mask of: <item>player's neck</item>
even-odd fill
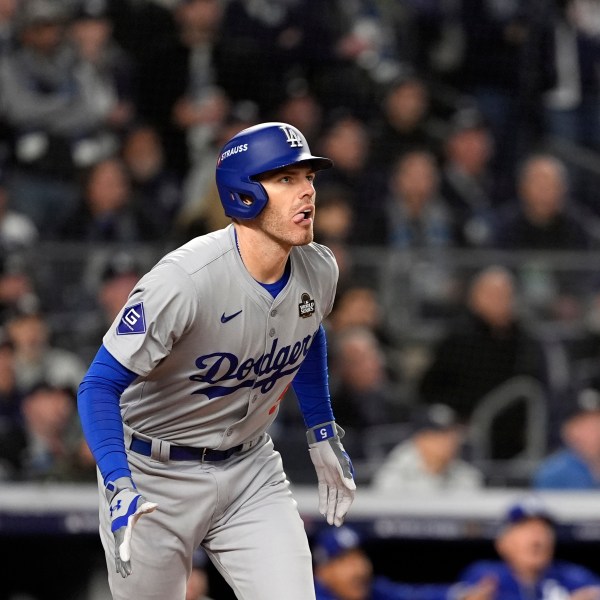
[[[292,247],[282,245],[261,231],[239,226],[235,223],[237,245],[237,249],[246,268],[252,277],[259,282],[268,284],[277,282],[283,276],[286,264]]]

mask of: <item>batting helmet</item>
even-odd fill
[[[216,181],[221,201],[226,215],[233,218],[246,219],[255,218],[262,210],[269,199],[263,186],[253,178],[263,173],[276,169],[300,163],[310,162],[315,171],[332,167],[333,163],[330,159],[312,155],[305,137],[298,129],[289,124],[278,122],[268,122],[242,130],[226,143],[219,154],[216,170]],[[251,202],[244,202],[242,198],[249,198]]]

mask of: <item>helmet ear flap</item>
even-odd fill
[[[267,192],[259,182],[252,181],[241,186],[237,189],[229,188],[225,190],[226,195],[229,201],[223,203],[225,214],[230,217],[235,218],[249,219],[254,218],[262,211],[268,200]]]

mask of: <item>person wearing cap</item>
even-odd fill
[[[496,181],[492,167],[492,161],[494,154],[494,139],[491,131],[480,112],[472,107],[456,111],[450,120],[449,127],[443,142],[443,157],[441,173],[440,191],[448,206],[454,220],[459,244],[465,247],[484,247],[488,245],[492,236],[493,218],[492,209],[497,198],[495,187]]]
[[[600,489],[600,392],[596,389],[589,387],[580,392],[575,403],[563,421],[560,430],[562,441],[562,446],[541,462],[534,474],[532,484],[536,489],[575,490],[595,490]]]
[[[439,490],[470,490],[482,487],[484,482],[482,473],[459,456],[464,438],[464,427],[459,420],[455,411],[445,404],[434,404],[417,408],[412,419],[413,431],[409,438],[398,443],[374,475],[372,482],[373,487],[382,491],[391,491],[398,490],[416,492],[429,492]]]
[[[537,497],[528,497],[509,507],[504,516],[495,540],[495,547],[499,560],[479,560],[468,566],[459,578],[459,583],[450,590],[449,597],[455,600],[592,600],[600,598],[600,576],[582,566],[569,562],[555,559],[555,519]]]
[[[374,576],[372,560],[363,548],[364,541],[358,532],[352,527],[346,525],[339,528],[326,528],[320,531],[314,540],[312,548],[314,567],[316,600],[445,600],[449,586],[445,584],[416,584],[397,582],[382,576]]]

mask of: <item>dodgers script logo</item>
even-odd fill
[[[202,383],[202,387],[195,390],[192,394],[203,394],[211,399],[231,394],[242,388],[259,388],[262,394],[270,392],[280,378],[291,376],[297,371],[308,351],[311,342],[315,334],[306,337],[292,345],[278,346],[278,338],[274,339],[268,352],[255,358],[241,359],[232,353],[218,352],[201,356],[196,359],[195,365],[202,373],[191,376],[190,380]]]
[[[303,147],[302,139],[296,130],[290,127],[280,126],[280,129],[285,133],[287,143],[293,148],[298,147]]]

